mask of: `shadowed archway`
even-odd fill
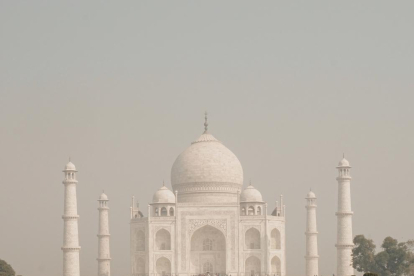
[[[191,249],[190,268],[191,274],[194,274],[215,273],[226,274],[226,240],[224,235],[221,231],[214,227],[209,225],[206,225],[195,231],[191,238]]]

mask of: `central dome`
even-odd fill
[[[178,202],[237,202],[237,194],[241,189],[243,182],[243,172],[241,164],[237,157],[226,147],[212,135],[206,131],[183,152],[177,158],[172,166],[171,175],[171,181],[173,189],[178,191]]]

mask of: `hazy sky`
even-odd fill
[[[414,73],[413,1],[158,1],[104,2],[98,1],[0,1],[0,258],[10,263],[18,274],[38,276],[62,275],[63,207],[63,169],[70,155],[78,170],[78,204],[81,253],[81,275],[97,275],[97,238],[98,222],[97,199],[104,188],[110,199],[110,218],[112,275],[129,276],[129,209],[131,196],[135,195],[144,210],[163,181],[170,187],[170,169],[176,157],[203,132],[204,111],[209,110],[210,132],[237,155],[243,166],[246,185],[249,180],[260,190],[272,210],[281,192],[285,197],[287,208],[287,275],[303,275],[305,270],[305,197],[310,187],[318,197],[318,214],[320,269],[322,276],[335,274],[336,208],[337,194],[336,167],[344,151],[352,167],[352,206],[354,213],[354,234],[365,234],[379,244],[388,234],[400,240],[414,239],[413,165]]]

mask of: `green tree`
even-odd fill
[[[8,263],[3,260],[0,259],[0,276],[15,276],[15,272],[12,267]]]
[[[366,273],[371,272],[379,274],[381,276],[401,276],[414,275],[414,241],[410,241],[398,243],[398,241],[390,237],[385,238],[381,246],[382,250],[381,252],[375,253],[375,249],[376,247],[372,240],[366,238],[362,235],[358,235],[354,239],[355,246],[353,250],[353,266],[357,271]]]
[[[353,250],[353,265],[356,270],[360,272],[376,272],[375,262],[374,257],[375,259],[375,250],[376,246],[371,239],[366,239],[364,235],[356,235],[353,241],[355,246]]]
[[[364,273],[363,276],[378,276],[378,274],[374,273],[367,272],[369,273]]]

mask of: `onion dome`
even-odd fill
[[[66,165],[64,171],[76,171],[76,169],[75,165],[71,162],[69,161]]]
[[[315,192],[314,194],[312,191],[309,191],[307,195],[308,200],[309,199],[316,198]]]
[[[164,185],[156,192],[155,193],[153,197],[153,203],[175,203],[175,197],[174,193],[165,186]]]
[[[107,196],[104,192],[100,195],[99,200],[108,200],[108,197]]]
[[[173,190],[178,192],[178,201],[181,202],[237,202],[237,193],[241,190],[243,183],[243,170],[240,162],[233,152],[226,147],[211,134],[207,130],[208,123],[206,117],[204,133],[177,157],[171,169],[171,181]]]
[[[251,184],[241,193],[240,197],[240,201],[243,202],[263,202],[262,196],[260,192],[253,186]]]
[[[338,167],[350,167],[349,161],[344,158],[339,162]]]

